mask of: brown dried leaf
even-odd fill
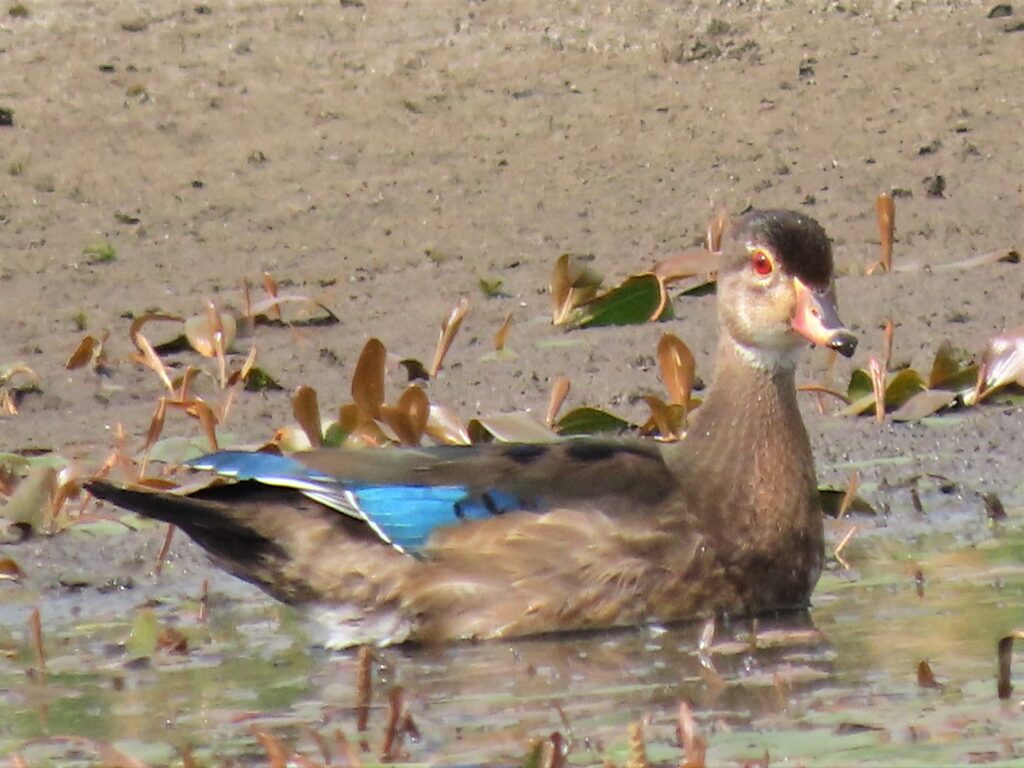
[[[1013,689],[1011,674],[1012,654],[1015,640],[1024,640],[1024,629],[1017,629],[999,640],[997,648],[998,657],[997,692],[999,700],[1005,700],[1009,698]]]
[[[643,397],[651,410],[651,420],[661,439],[671,441],[680,439],[684,430],[685,410],[680,406],[672,406],[667,404],[655,395],[648,394]]]
[[[371,338],[365,344],[356,366],[351,385],[351,392],[354,402],[365,415],[372,419],[379,419],[381,407],[385,401],[385,368],[387,355],[385,347],[379,339]]]
[[[168,322],[181,323],[185,319],[179,316],[161,313],[146,313],[132,320],[129,330],[129,338],[135,343],[136,336],[140,333],[142,328],[147,324],[151,322]],[[136,346],[141,353],[143,350],[136,342]]]
[[[860,482],[860,473],[856,468],[851,471],[846,489],[838,510],[837,518],[842,519],[851,508],[854,502],[857,498]]]
[[[876,199],[875,206],[881,245],[881,256],[879,264],[884,271],[888,273],[892,271],[892,255],[895,230],[895,204],[891,196],[887,193],[880,193]]]
[[[100,340],[91,335],[86,335],[80,342],[65,364],[66,370],[74,370],[85,366],[93,360],[95,354],[101,345]]]
[[[192,383],[201,372],[199,368],[189,365],[186,368],[181,377],[177,380],[178,388],[178,394],[177,399],[184,401],[191,399],[189,390]]]
[[[323,439],[320,412],[317,393],[313,388],[303,385],[298,387],[292,397],[292,407],[294,416],[313,447],[323,447]]]
[[[706,234],[705,243],[708,252],[717,253],[721,251],[721,242],[729,222],[729,213],[724,209],[720,209],[716,215],[709,222]]]
[[[22,570],[18,564],[11,558],[2,558],[0,561],[0,580],[18,581],[24,575]]]
[[[633,721],[628,726],[628,756],[626,768],[649,768],[650,764],[647,757],[643,725],[641,721]]]
[[[468,429],[469,435],[477,437],[488,435],[501,442],[521,442],[532,443],[551,442],[557,439],[558,435],[546,425],[542,423],[530,412],[521,411],[512,413],[500,414],[471,420]]]
[[[406,417],[412,430],[413,439],[411,444],[415,445],[419,444],[426,429],[430,413],[430,405],[428,397],[422,388],[411,384],[399,399],[397,407]]]
[[[915,421],[931,415],[954,404],[957,397],[957,392],[947,390],[925,389],[913,395],[895,410],[891,413],[891,417],[894,421],[901,422]]]
[[[495,351],[500,351],[504,350],[506,345],[511,326],[513,315],[510,313],[505,319],[494,336],[494,347]]]
[[[552,426],[556,422],[558,414],[571,389],[571,383],[569,378],[565,376],[561,376],[554,381],[547,411],[545,418],[545,422],[548,426]]]
[[[718,271],[720,264],[720,254],[701,249],[691,249],[669,257],[653,266],[652,272],[668,283],[691,277],[707,275]]]
[[[191,347],[202,356],[209,358],[216,357],[221,358],[226,351],[232,346],[237,334],[237,322],[232,314],[225,312],[218,312],[212,302],[208,302],[207,313],[193,316],[186,320],[184,327],[185,335]]]
[[[33,530],[45,530],[47,522],[46,516],[57,488],[57,471],[51,466],[39,464],[32,467],[18,485],[6,504],[0,508],[0,517],[16,523],[29,525]]]
[[[467,445],[471,443],[470,435],[466,426],[454,411],[449,407],[432,402],[429,407],[429,415],[425,430],[427,435],[436,441],[444,444]]]
[[[570,254],[563,254],[556,262],[551,278],[550,289],[552,297],[553,324],[562,325],[568,321],[573,309],[593,299],[602,281],[601,276],[581,259]]]
[[[167,372],[166,368],[148,340],[141,332],[133,334],[132,339],[135,345],[140,351],[140,355],[137,359],[156,373],[166,387],[173,395],[175,392],[175,388]]]
[[[271,768],[286,768],[291,754],[281,741],[269,733],[254,725],[249,730],[266,752],[268,763]]]
[[[917,671],[917,683],[919,687],[927,688],[943,690],[945,686],[937,681],[931,668],[927,660],[923,660],[918,664]]]
[[[978,382],[970,404],[978,403],[1005,386],[1015,383],[1024,387],[1024,326],[995,337],[989,341],[983,353],[978,376]]]
[[[280,318],[280,306],[286,303],[296,303],[307,304],[325,313],[323,318],[315,317],[310,318],[303,323],[307,325],[327,325],[339,322],[337,315],[327,306],[309,297],[301,295],[285,295],[263,300],[254,304],[249,307],[247,316],[253,321],[262,316],[266,317],[271,324],[284,323]]]
[[[431,378],[435,377],[440,369],[444,359],[460,327],[463,320],[469,309],[469,300],[463,296],[452,309],[442,323],[438,341],[434,356],[428,372]]]
[[[150,423],[146,438],[141,450],[145,455],[157,441],[161,434],[165,424],[166,410],[168,402],[167,398],[161,397],[158,401],[155,411]],[[143,474],[145,467],[145,462],[143,462]]]
[[[687,345],[674,334],[664,333],[659,341],[657,348],[657,358],[662,379],[669,393],[669,402],[688,408],[695,375],[695,359]]]
[[[278,284],[268,271],[263,272],[263,281],[264,287],[271,300],[276,300],[278,297]],[[266,309],[269,309],[269,315],[272,319],[281,320],[282,316],[279,304],[272,301],[272,304]]]
[[[872,357],[868,362],[868,369],[871,381],[873,395],[875,406],[875,417],[877,422],[883,422],[885,414],[885,394],[886,390],[885,373],[881,363],[877,359]]]

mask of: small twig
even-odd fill
[[[834,557],[842,566],[845,570],[849,570],[850,566],[848,562],[843,558],[842,553],[843,550],[858,530],[858,526],[853,525],[836,547],[834,551]]]

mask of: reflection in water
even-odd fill
[[[366,765],[380,759],[388,730],[389,697],[398,687],[421,738],[407,738],[398,753],[409,760],[446,764],[523,764],[531,741],[558,732],[571,747],[571,762],[579,765],[626,764],[628,725],[644,720],[647,755],[653,763],[680,764],[676,727],[679,702],[688,701],[708,746],[708,765],[736,765],[770,756],[770,764],[886,766],[980,762],[1011,764],[1024,758],[1024,711],[1020,703],[1020,653],[1015,665],[1017,690],[1007,703],[995,698],[995,641],[1024,624],[1024,531],[980,526],[973,517],[961,528],[932,529],[932,521],[869,530],[866,523],[844,552],[852,567],[826,572],[814,597],[813,623],[804,613],[730,626],[679,625],[443,647],[386,649],[372,653],[372,699],[366,731],[357,730],[359,656],[310,650],[301,615],[250,590],[223,584],[216,589],[208,623],[198,621],[193,589],[180,579],[115,595],[88,591],[40,600],[18,585],[6,585],[0,599],[0,755],[17,754],[28,764],[93,765],[113,748],[153,766],[179,762],[185,744],[201,764],[268,765],[267,754],[252,732],[255,727],[321,763],[321,740],[340,765],[335,733],[342,732]],[[188,638],[186,653],[145,645],[143,609]],[[43,676],[25,628],[30,609],[40,604],[47,658]],[[916,668],[927,659],[939,685],[919,687]],[[850,523],[844,520],[832,538],[837,541]]]
[[[411,700],[422,742],[408,749],[413,760],[443,753],[447,759],[522,759],[528,738],[558,731],[572,741],[574,755],[591,751],[597,760],[601,743],[621,741],[630,722],[644,718],[673,727],[680,701],[687,701],[703,712],[716,712],[722,727],[743,727],[759,716],[784,710],[792,694],[800,693],[828,678],[834,653],[805,613],[714,629],[713,638],[707,626],[681,625],[533,638],[509,643],[464,644],[437,648],[391,649],[375,652],[378,689],[401,685]],[[330,687],[332,681],[357,679],[358,661],[354,655],[330,658],[313,678],[313,684]],[[375,715],[377,721],[387,719],[383,710]]]

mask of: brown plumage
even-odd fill
[[[415,512],[397,521],[358,509],[359,493],[340,492],[333,510],[292,489],[247,481],[180,496],[131,490],[100,481],[88,485],[93,494],[182,528],[227,570],[287,602],[308,605],[328,627],[328,646],[500,637],[681,619],[716,614],[752,614],[806,606],[823,564],[823,528],[810,445],[797,405],[794,377],[797,352],[809,339],[851,355],[857,342],[840,323],[835,309],[830,246],[821,227],[810,218],[788,211],[754,212],[733,222],[725,238],[719,282],[720,335],[714,383],[682,443],[665,451],[637,443],[578,440],[549,444],[371,451],[322,450],[296,456],[299,482],[326,481],[330,486],[464,487],[476,511],[468,517],[462,502],[452,504],[452,516],[407,554],[384,540],[406,523],[416,527]]]

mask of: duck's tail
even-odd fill
[[[374,535],[359,524],[322,506],[291,489],[267,487],[253,481],[211,486],[187,495],[131,488],[103,480],[91,480],[83,486],[92,495],[143,516],[175,525],[209,553],[221,567],[234,575],[253,583],[283,602],[298,603],[316,600],[323,596],[315,564],[322,561],[323,550],[332,546],[344,547]]]

